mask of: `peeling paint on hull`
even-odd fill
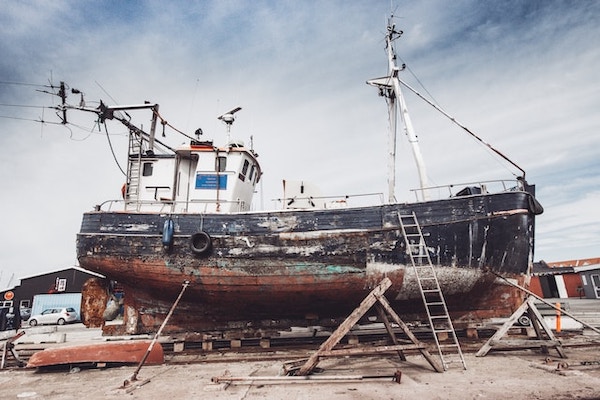
[[[239,321],[253,324],[265,320],[299,320],[314,315],[320,318],[346,316],[385,275],[391,278],[393,285],[385,295],[399,307],[408,304],[417,305],[420,297],[398,223],[398,214],[416,213],[422,229],[443,290],[450,302],[470,313],[481,307],[480,301],[489,292],[494,280],[486,269],[514,277],[526,274],[532,259],[534,215],[528,209],[529,193],[515,191],[496,194],[467,196],[415,204],[398,204],[330,210],[308,210],[227,214],[174,214],[106,212],[85,213],[77,244],[78,258],[81,266],[118,281],[126,287],[126,304],[141,314],[136,331],[153,331],[187,279],[191,283],[173,319],[172,328],[205,330]],[[190,236],[201,230],[209,234],[212,241],[210,249],[199,255],[190,250]],[[173,244],[166,247],[161,243],[162,229],[167,218],[173,219],[175,228]]]

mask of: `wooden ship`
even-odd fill
[[[400,224],[401,215],[416,215],[450,311],[458,319],[473,320],[499,315],[509,315],[520,302],[517,294],[499,295],[512,291],[497,281],[496,273],[523,283],[533,261],[535,216],[543,211],[535,197],[534,186],[527,183],[524,171],[498,152],[521,172],[516,180],[447,185],[444,198],[431,199],[434,190],[426,185],[423,162],[401,89],[410,87],[400,79],[402,68],[396,64],[394,42],[401,34],[390,19],[385,39],[390,71],[385,77],[368,81],[387,100],[391,121],[390,134],[395,144],[396,118],[400,115],[417,161],[421,182],[416,202],[402,203],[394,201],[394,149],[390,149],[389,200],[353,207],[351,198],[341,196],[338,202],[312,194],[308,183],[287,181],[281,208],[259,212],[252,207],[252,199],[263,172],[256,151],[229,137],[238,107],[218,117],[227,127],[227,142],[219,145],[203,139],[199,130],[184,147],[171,148],[156,137],[157,123],[167,124],[160,114],[158,104],[88,107],[67,105],[63,88],[63,110],[76,109],[96,113],[101,122],[118,121],[129,129],[127,180],[120,199],[110,200],[85,213],[77,239],[77,256],[81,267],[102,274],[108,282],[117,282],[123,293],[123,324],[105,324],[105,334],[156,332],[185,281],[190,285],[164,331],[203,332],[233,329],[254,333],[305,325],[329,325],[344,318],[385,276],[393,282],[387,296],[400,313],[420,313],[423,307]],[[129,121],[123,112],[144,111],[152,114],[152,123],[148,132]]]

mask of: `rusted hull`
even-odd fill
[[[332,210],[312,210],[233,214],[163,214],[108,212],[94,212],[85,214],[77,244],[79,262],[82,267],[99,272],[124,285],[126,310],[130,331],[155,331],[185,280],[191,283],[169,326],[174,330],[207,330],[236,322],[252,324],[283,320],[287,321],[344,317],[386,275],[394,282],[386,296],[398,307],[412,309],[419,306],[420,297],[399,225],[398,214],[416,213],[443,290],[454,310],[470,314],[487,306],[482,303],[491,291],[495,280],[490,271],[516,277],[526,274],[532,260],[534,215],[529,193],[515,191],[491,195],[480,195],[414,204],[400,204]],[[190,248],[190,237],[201,230],[211,237],[210,248],[200,253]],[[172,219],[175,227],[173,242],[163,246],[163,227],[166,219]]]
[[[80,364],[97,363],[135,364],[141,361],[149,348],[151,341],[142,341],[113,342],[46,349],[33,354],[28,361],[27,368],[33,368],[50,366]],[[155,342],[144,363],[149,365],[154,364],[160,364],[164,363],[164,356],[162,346]]]

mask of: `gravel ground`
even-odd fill
[[[492,352],[485,357],[475,357],[473,353],[465,355],[467,370],[457,365],[442,373],[435,373],[421,355],[409,355],[406,363],[393,356],[339,358],[322,360],[318,366],[324,370],[316,375],[321,379],[328,377],[336,380],[343,376],[392,375],[398,370],[402,372],[400,384],[390,378],[366,379],[358,381],[316,381],[262,380],[227,383],[213,383],[212,378],[228,374],[233,377],[280,377],[286,353],[279,353],[279,360],[243,361],[234,355],[213,355],[195,363],[170,363],[158,366],[143,366],[135,383],[123,388],[123,384],[136,371],[134,366],[98,369],[66,369],[50,372],[31,370],[0,370],[0,399],[17,399],[21,398],[62,400],[73,399],[115,399],[120,398],[143,399],[348,399],[549,399],[600,399],[600,364],[581,365],[581,361],[600,361],[600,347],[591,346],[584,348],[567,348],[568,364],[568,369],[557,369],[558,361],[555,352],[551,352],[552,363],[548,364],[545,356],[538,351]],[[290,360],[297,358],[297,353],[289,353]]]

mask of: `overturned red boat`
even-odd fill
[[[34,368],[65,365],[100,364],[139,364],[151,346],[152,346],[145,361],[148,365],[164,363],[164,356],[162,347],[159,343],[146,340],[129,340],[131,341],[111,342],[107,342],[82,345],[51,348],[40,351],[33,354],[28,361],[26,368]]]

